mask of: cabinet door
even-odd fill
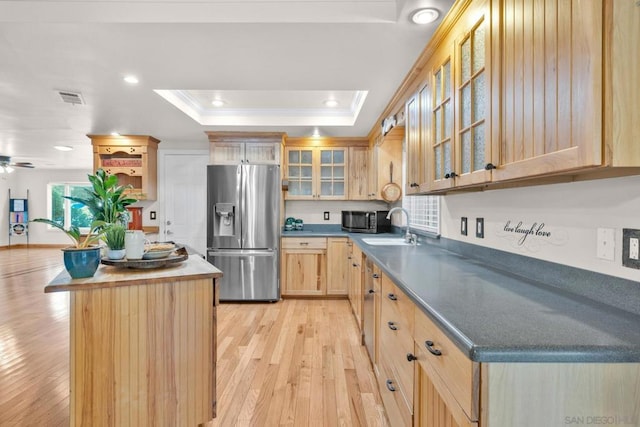
[[[281,147],[279,143],[256,143],[252,142],[250,143],[246,143],[244,147],[244,160],[249,163],[256,164],[280,164],[280,149]]]
[[[326,250],[320,249],[309,249],[305,250],[291,249],[283,249],[281,253],[282,265],[281,272],[283,284],[282,291],[282,295],[292,296],[296,295],[305,296],[324,295],[326,290]]]
[[[349,271],[345,260],[348,255],[350,249],[348,245],[348,238],[329,238],[327,244],[327,278],[326,295],[348,295],[348,290]]]
[[[285,194],[287,199],[302,200],[313,200],[315,196],[314,190],[313,155],[313,148],[286,147],[285,151],[286,157],[286,173],[289,183],[288,190]]]
[[[489,1],[475,1],[465,12],[460,20],[459,25],[462,29],[461,34],[456,41],[456,70],[455,74],[456,88],[456,130],[455,187],[491,181],[492,168],[491,123],[490,117],[491,107],[491,50],[490,27],[491,22]]]
[[[368,181],[369,177],[369,158],[370,156],[368,147],[349,147],[349,153],[348,180],[349,184],[348,199],[351,200],[369,200],[369,185]]]
[[[347,176],[345,172],[347,167],[347,148],[318,148],[316,154],[318,159],[316,165],[317,165],[315,197],[321,199],[327,199],[342,200],[346,199],[346,193],[348,182]]]
[[[442,380],[435,371],[432,366],[425,362],[427,355],[416,344],[415,354],[417,358],[417,363],[415,364],[414,413],[414,426],[419,427],[445,426],[458,427],[477,427],[478,424],[469,420],[462,409],[460,408]]]
[[[420,136],[420,124],[419,122],[420,102],[417,94],[410,98],[406,105],[405,124],[406,152],[406,163],[407,167],[405,187],[404,190],[406,194],[412,194],[419,191],[419,186],[423,181],[421,170],[423,162],[421,157]]]
[[[427,168],[429,172],[428,186],[429,190],[438,190],[451,188],[455,182],[453,178],[457,175],[454,165],[455,155],[454,151],[453,130],[454,121],[453,116],[452,75],[452,48],[446,48],[434,54],[435,66],[431,71],[432,93],[429,109],[431,120],[431,132],[429,157],[430,163]]]
[[[210,144],[210,163],[216,165],[233,165],[242,163],[244,159],[244,143],[227,143],[218,142]]]
[[[501,47],[501,86],[494,89],[493,96],[501,98],[500,146],[499,163],[493,173],[494,181],[549,174],[602,165],[603,81],[603,2],[599,0],[584,2],[565,0],[550,2],[523,2],[516,0],[501,0],[500,4],[502,13],[500,41]]]
[[[378,186],[379,174],[380,172],[378,168],[379,156],[379,149],[376,143],[369,149],[368,180],[368,200],[375,200],[379,198],[378,193]]]

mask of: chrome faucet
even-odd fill
[[[409,223],[410,225],[410,220],[408,211],[404,208],[400,207],[394,207],[388,212],[387,219],[390,219],[392,214],[397,210],[401,210],[406,216],[406,221],[407,223],[406,230],[404,238],[406,243],[417,244],[417,237],[416,235],[411,233],[410,230]]]

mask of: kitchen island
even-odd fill
[[[45,292],[70,291],[70,425],[197,425],[205,423],[215,417],[216,391],[216,309],[218,297],[218,279],[223,276],[219,270],[199,257],[193,256],[181,263],[155,269],[125,269],[102,265],[92,278],[72,279],[64,270],[45,287]]]

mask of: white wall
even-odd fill
[[[88,182],[87,175],[92,173],[92,170],[44,169],[16,169],[11,178],[13,181],[11,185],[12,197],[17,198],[26,197],[27,190],[29,190],[29,219],[40,218],[47,218],[47,184],[55,182]],[[33,244],[71,244],[70,240],[63,232],[54,229],[49,230],[46,224],[29,223],[29,241]],[[26,243],[26,240],[12,236],[11,244]],[[9,212],[6,206],[4,212]]]
[[[640,176],[630,177],[488,191],[482,192],[452,194],[444,196],[441,211],[442,222],[441,233],[444,237],[576,267],[633,280],[640,281],[640,271],[621,266],[622,242],[622,228],[640,228]],[[596,257],[596,232],[599,227],[615,229],[615,261],[607,261]],[[520,242],[522,234],[505,231],[506,221],[511,221],[510,229],[522,221],[522,228],[529,228],[534,224],[544,224],[542,231],[551,232],[549,236],[527,236],[524,243]],[[475,219],[483,216],[485,223],[485,239],[475,238]],[[460,235],[460,219],[465,215],[469,222],[469,232],[467,236]]]

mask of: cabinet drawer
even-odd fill
[[[383,291],[381,297],[380,351],[384,353],[395,374],[409,405],[413,406],[413,378],[414,364],[408,357],[413,354],[414,349],[413,332],[414,314],[414,304],[383,274],[382,287]]]
[[[413,313],[415,305],[406,295],[403,291],[398,288],[386,275],[382,275],[382,298],[383,314],[385,311],[392,316],[394,321],[402,323],[410,336],[413,336],[414,326],[414,315]]]
[[[410,407],[403,396],[396,378],[391,368],[391,364],[381,350],[380,362],[377,366],[379,371],[377,379],[380,393],[390,425],[394,427],[399,426],[409,427],[413,424],[412,417],[413,419],[411,407]],[[413,389],[408,392],[413,393]]]
[[[121,174],[131,176],[142,176],[142,167],[106,167],[102,169],[104,169],[107,174],[113,175],[117,175]]]
[[[98,154],[112,154],[117,153],[138,154],[142,154],[147,153],[147,146],[98,146],[97,149]]]
[[[430,318],[419,309],[415,309],[415,337],[416,344],[424,353],[427,362],[442,379],[455,399],[470,419],[474,421],[478,421],[479,391],[479,364],[471,361],[441,330]],[[434,352],[439,352],[439,355],[433,354],[430,349]]]
[[[327,242],[326,238],[313,238],[291,237],[286,237],[282,239],[281,245],[283,249],[327,249]]]

